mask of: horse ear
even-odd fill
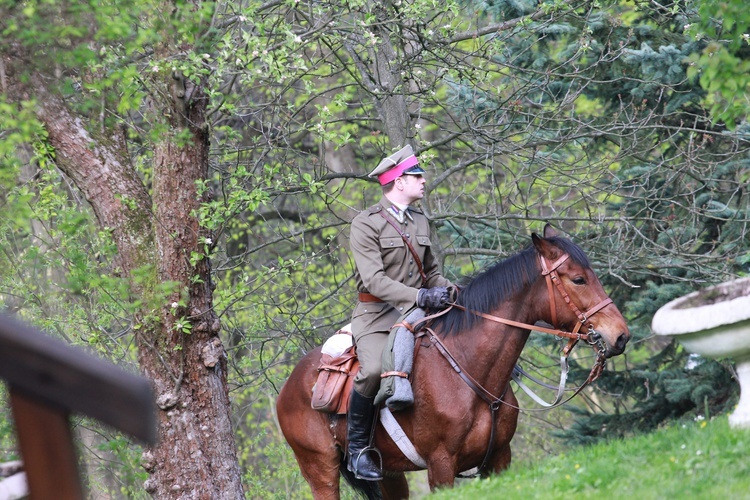
[[[535,233],[532,233],[532,241],[540,255],[541,255],[552,261],[559,257],[561,253],[560,249],[547,240],[548,234],[548,227],[551,231],[553,236],[557,234],[548,224],[545,228],[545,238],[539,236]]]
[[[558,234],[556,230],[548,223],[546,223],[543,232],[544,238],[550,238],[558,236]]]
[[[531,237],[532,241],[534,245],[541,254],[542,249],[547,243],[544,239],[534,232],[532,232]]]

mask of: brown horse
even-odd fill
[[[568,240],[557,236],[550,226],[545,226],[544,238],[532,234],[532,245],[475,277],[461,291],[454,308],[433,321],[430,328],[436,338],[421,337],[417,344],[412,375],[415,405],[393,413],[402,429],[426,463],[430,488],[450,487],[459,473],[483,465],[481,473],[485,475],[505,470],[511,462],[510,442],[516,430],[518,413],[517,401],[509,384],[512,372],[530,333],[530,325],[541,320],[567,332],[583,327],[588,330],[581,335],[595,348],[601,358],[622,354],[630,335],[624,318],[608,297],[580,248]],[[407,498],[408,488],[404,472],[418,470],[417,466],[404,456],[380,424],[376,428],[374,444],[381,452],[385,479],[380,482],[359,481],[347,471],[344,455],[346,448],[346,418],[312,410],[310,402],[321,354],[318,348],[305,355],[292,372],[277,398],[277,413],[280,426],[316,499],[338,499],[340,473],[356,489],[370,498]],[[451,365],[441,350],[447,350],[455,362],[484,392],[472,388]]]

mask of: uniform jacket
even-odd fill
[[[355,335],[377,331],[387,332],[399,317],[415,306],[418,290],[423,287],[450,286],[450,282],[439,273],[437,263],[431,250],[430,228],[427,219],[419,209],[409,208],[413,221],[407,217],[402,225],[391,213],[385,210],[393,205],[384,195],[378,204],[358,214],[351,223],[350,246],[356,266],[357,291],[369,293],[381,299],[385,303],[358,302],[353,315],[353,327]],[[386,211],[386,215],[397,224],[408,237],[421,261],[428,281],[423,283],[416,263],[409,249],[397,231],[380,215],[380,211]]]

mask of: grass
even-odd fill
[[[585,447],[573,448],[567,453],[544,460],[532,466],[513,466],[500,476],[466,482],[456,489],[437,491],[430,499],[525,499],[597,498],[638,500],[659,499],[750,499],[750,430],[729,429],[726,415],[712,420],[677,425],[646,435]]]

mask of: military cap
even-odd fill
[[[409,144],[395,153],[383,159],[379,164],[368,176],[377,178],[381,185],[386,185],[402,175],[421,175],[426,172],[420,166],[411,146]]]

